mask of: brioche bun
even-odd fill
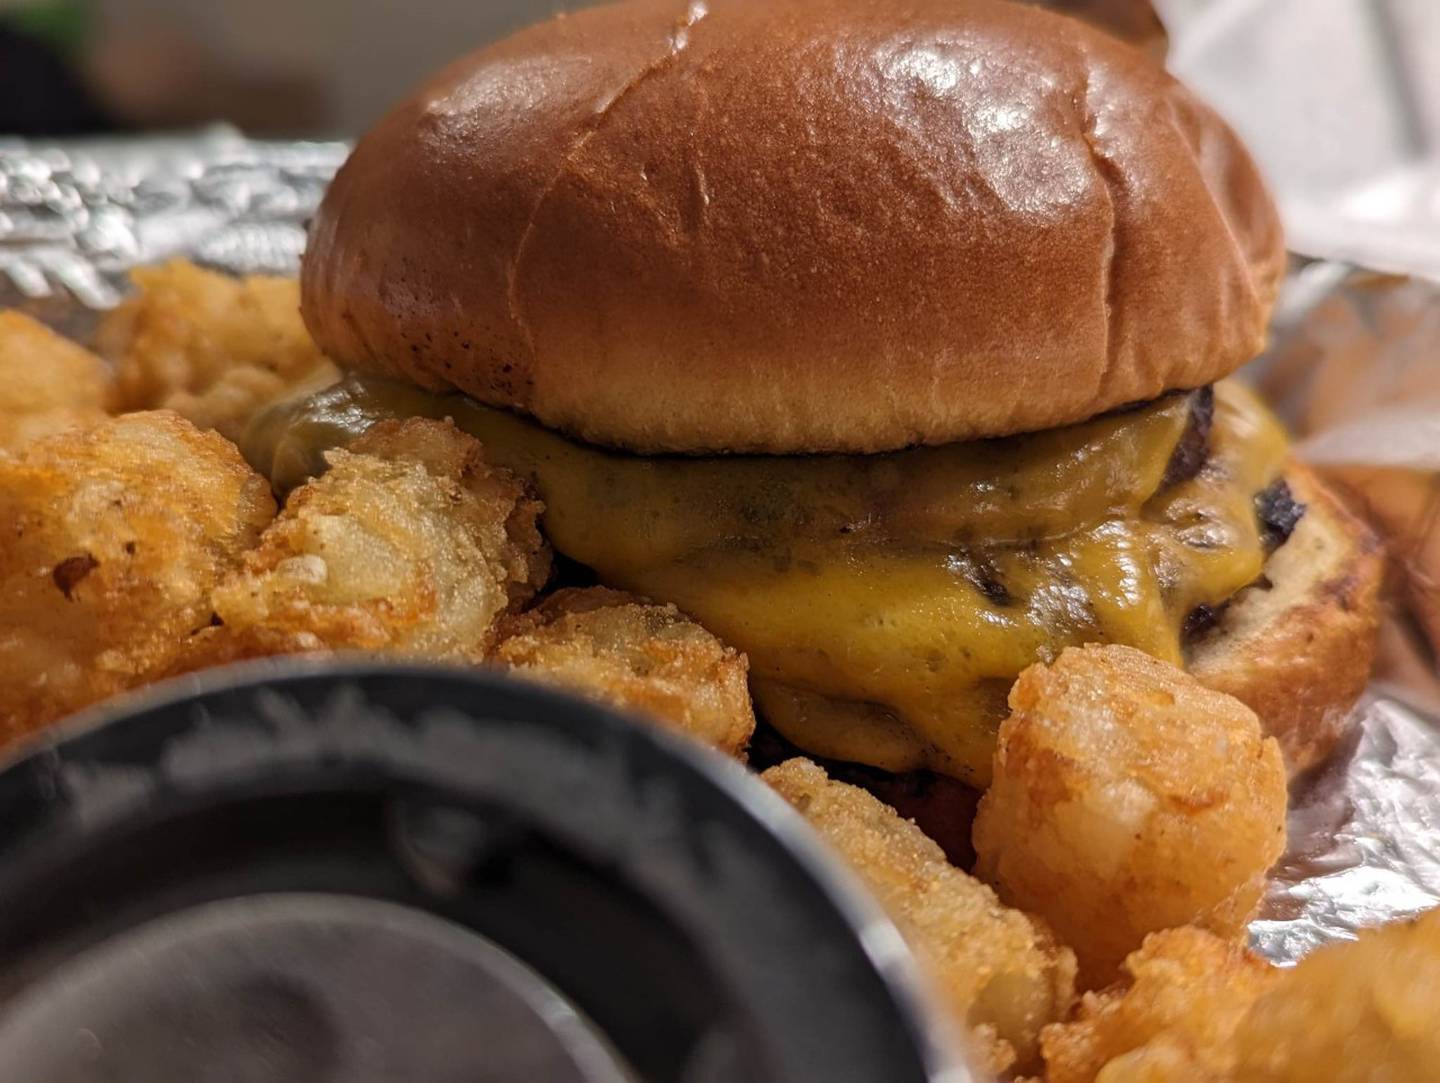
[[[995,0],[796,0],[781,6],[762,0],[631,1],[551,19],[453,64],[364,136],[324,198],[303,264],[303,316],[323,351],[343,365],[399,376],[433,390],[453,387],[590,441],[646,452],[868,452],[1049,428],[1222,377],[1259,352],[1285,258],[1277,215],[1249,157],[1228,127],[1143,54],[1070,18]]]

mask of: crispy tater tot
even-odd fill
[[[938,844],[951,864],[967,870],[973,866],[975,858],[971,835],[980,792],[957,779],[926,770],[896,773],[862,764],[808,755],[762,719],[757,725],[748,754],[748,761],[753,769],[760,771],[795,757],[809,758],[823,769],[831,779],[861,787],[892,808],[904,819],[911,820],[931,839]]]
[[[1057,944],[1042,924],[1002,905],[990,889],[946,862],[941,849],[915,826],[861,788],[830,780],[819,766],[799,757],[766,770],[761,777],[798,809],[872,890],[931,975],[953,1013],[971,1033],[973,1053],[992,1071],[1028,1065],[1035,1057],[1041,1027],[1064,1017],[1073,999],[1075,964],[1072,953]]]
[[[201,431],[171,412],[135,413],[37,441],[13,458],[0,457],[0,741],[7,740],[92,702],[145,681],[164,667],[186,636],[210,622],[210,591],[256,541],[276,510],[267,483],[245,464],[236,448],[218,435]]]
[[[1417,920],[1362,932],[1356,941],[1323,947],[1280,976],[1273,989],[1255,1003],[1238,1027],[1234,1042],[1234,1083],[1309,1083],[1320,1079],[1332,1083],[1433,1083],[1440,1075],[1440,911],[1431,911]]]
[[[117,404],[122,410],[170,408],[204,428],[213,428],[236,441],[256,410],[280,397],[331,381],[337,372],[312,342],[300,316],[298,282],[290,278],[261,276],[237,278],[205,270],[181,259],[161,265],[139,268],[131,273],[137,292],[104,318],[97,335],[97,346],[117,367]]]
[[[498,617],[526,602],[548,578],[551,555],[536,526],[541,506],[512,474],[485,464],[480,443],[447,422],[411,419],[378,423],[347,450],[328,453],[329,471],[293,492],[282,511],[237,572],[215,589],[212,602],[220,624],[194,637],[176,668],[191,669],[252,656],[314,650],[390,651],[442,659],[480,659],[489,648]]]
[[[1152,935],[1125,963],[1134,980],[1124,987],[1085,997],[1074,1021],[1046,1028],[1042,1036],[1048,1083],[1308,1083],[1319,1079],[1332,1083],[1430,1083],[1440,1062],[1440,910],[1414,921],[1361,932],[1357,941],[1320,948],[1293,969],[1281,970],[1196,929],[1180,929]]]
[[[1204,688],[1184,672],[1126,646],[1067,648],[1053,665],[1036,664],[1021,674],[1009,696],[1011,715],[1000,727],[993,784],[981,802],[974,830],[978,874],[1009,903],[1043,916],[1078,956],[1083,989],[1113,981],[1120,963],[1152,931],[1194,923],[1226,937],[1240,934],[1262,895],[1266,873],[1284,848],[1286,775],[1276,741],[1263,737],[1256,714],[1233,698]]]
[[[1229,1067],[1229,1043],[1250,1005],[1279,979],[1280,972],[1241,946],[1191,926],[1150,934],[1140,949],[1127,957],[1124,967],[1129,979],[1103,992],[1084,994],[1074,1020],[1045,1027],[1041,1039],[1048,1083],[1092,1083],[1096,1078],[1171,1081],[1222,1078]]]
[[[728,647],[672,605],[659,605],[626,593],[597,587],[557,591],[531,610],[507,621],[493,658],[498,662],[535,679],[591,695],[616,706],[638,710],[733,756],[742,757],[756,725],[747,685],[746,656]]]
[[[39,438],[70,429],[90,427],[106,419],[106,405],[111,394],[112,375],[103,360],[17,310],[0,310],[0,451],[14,451]]]

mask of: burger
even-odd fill
[[[601,582],[674,603],[749,656],[757,709],[786,739],[812,755],[900,772],[925,769],[984,786],[1008,690],[1021,669],[1077,643],[1123,642],[1175,663],[1255,708],[1296,772],[1322,759],[1339,738],[1371,665],[1380,567],[1375,540],[1290,454],[1281,424],[1230,374],[1261,351],[1286,260],[1277,214],[1250,157],[1226,124],[1138,50],[1049,10],[991,0],[628,1],[549,20],[452,64],[391,112],[355,147],[314,220],[302,272],[303,318],[322,349],[350,373],[341,383],[258,419],[246,443],[281,488],[320,467],[319,455],[387,415],[447,416],[482,440],[488,459],[529,479],[545,503],[544,530],[558,551]]]

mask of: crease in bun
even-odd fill
[[[506,298],[509,311],[531,356],[535,353],[535,342],[526,319],[519,292],[519,268],[524,260],[538,214],[551,192],[564,176],[572,161],[605,123],[608,116],[631,91],[645,80],[660,72],[688,46],[691,28],[709,14],[707,0],[688,0],[682,15],[677,18],[668,41],[668,49],[656,58],[646,63],[594,111],[592,118],[582,125],[573,137],[571,145],[553,175],[536,196],[509,263],[506,279]]]
[[[455,63],[396,109],[359,143],[319,210],[303,269],[303,315],[324,351],[343,365],[403,377],[431,389],[454,388],[593,442],[647,452],[867,452],[1055,427],[1172,389],[1207,385],[1257,354],[1285,260],[1276,213],[1248,154],[1221,120],[1140,52],[1063,16],[990,0],[918,0],[901,8],[874,0],[713,0],[685,3],[632,0],[544,22]]]

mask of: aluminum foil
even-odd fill
[[[232,273],[294,273],[304,242],[304,226],[347,148],[339,143],[261,143],[220,127],[192,136],[38,145],[0,139],[0,306],[21,305],[71,334],[83,335],[96,313],[120,299],[130,267],[179,255]],[[1359,706],[1358,737],[1318,776],[1298,784],[1292,798],[1289,851],[1277,868],[1263,914],[1251,927],[1257,949],[1279,964],[1291,964],[1318,943],[1353,937],[1358,929],[1415,914],[1440,904],[1440,714],[1422,707],[1435,666],[1402,612],[1387,633],[1390,682],[1377,682]],[[1329,300],[1346,297],[1357,279],[1355,270],[1336,264],[1311,264],[1293,278],[1278,323],[1276,358],[1256,369],[1268,381],[1285,353],[1315,336],[1314,318]],[[1377,364],[1403,343],[1374,335]],[[1396,652],[1408,652],[1409,668],[1394,662]],[[1310,441],[1323,448],[1323,432]]]
[[[1411,916],[1440,905],[1440,735],[1435,717],[1410,705],[1396,692],[1376,688],[1361,702],[1359,738],[1319,775],[1292,794],[1288,851],[1275,870],[1261,917],[1250,925],[1252,942],[1259,952],[1280,964],[1292,964],[1313,948],[1334,939],[1352,939],[1359,929]]]
[[[304,245],[305,224],[349,148],[343,143],[286,143],[249,141],[230,128],[216,127],[196,134],[140,139],[123,138],[41,145],[0,137],[0,305],[25,307],[68,329],[87,324],[92,313],[116,304],[124,290],[126,273],[134,266],[180,256],[233,273],[294,273]]]

